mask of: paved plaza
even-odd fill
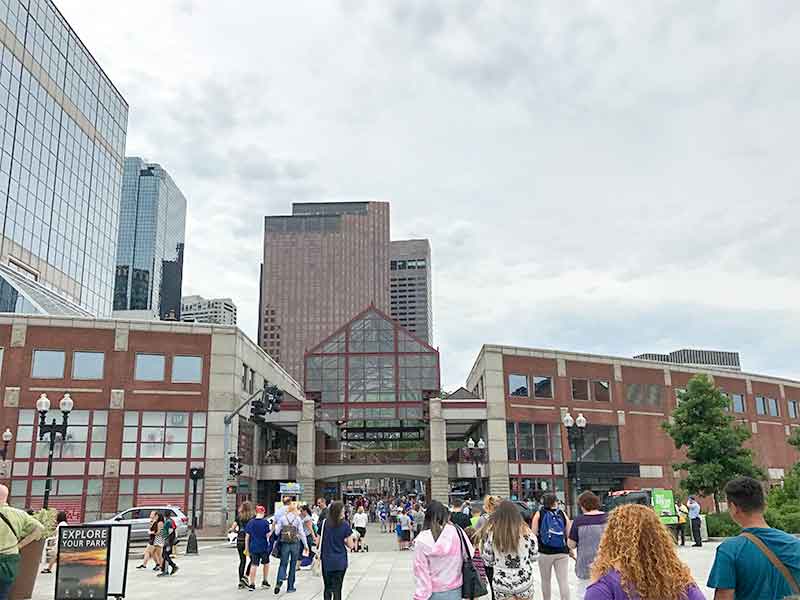
[[[137,562],[132,560],[129,567],[127,596],[130,600],[205,599],[275,597],[273,593],[260,590],[250,592],[236,589],[238,557],[234,548],[208,543],[201,543],[199,556],[180,556],[177,560],[181,570],[172,578],[157,578],[152,571],[135,570]],[[343,590],[343,598],[351,600],[407,600],[413,597],[414,581],[412,569],[413,551],[397,552],[394,535],[380,533],[375,526],[371,526],[367,537],[370,541],[370,552],[351,555]],[[687,547],[679,549],[681,556],[690,566],[707,598],[713,598],[713,592],[704,587],[713,559],[717,543],[708,543],[701,549]],[[298,572],[296,593],[287,595],[291,600],[317,600],[322,598],[322,582],[308,571]],[[40,575],[32,600],[53,600],[53,576]],[[270,582],[274,582],[277,566],[277,562],[271,567]],[[541,598],[541,586],[536,582],[536,600]],[[574,572],[570,572],[571,584],[575,584]],[[280,598],[287,596],[284,588]],[[558,589],[553,580],[554,592]]]

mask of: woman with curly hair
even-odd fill
[[[480,536],[484,539],[482,554],[485,565],[493,568],[493,578],[491,583],[495,600],[533,600],[534,596],[533,570],[537,555],[536,538],[521,516],[514,502],[506,500],[500,503],[488,522],[480,531]]]
[[[688,567],[678,558],[671,535],[660,521],[654,510],[646,506],[632,504],[620,506],[611,512],[592,569],[592,583],[586,591],[585,600],[703,600],[704,596],[695,583]]]

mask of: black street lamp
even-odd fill
[[[52,482],[52,466],[56,437],[59,433],[63,442],[66,438],[69,414],[73,410],[74,403],[69,394],[65,393],[60,402],[59,407],[62,413],[63,422],[58,425],[54,417],[49,425],[46,421],[46,417],[51,405],[50,401],[45,393],[41,395],[36,404],[36,408],[40,415],[39,426],[39,440],[43,440],[45,435],[49,433],[49,448],[47,468],[46,481],[43,504],[44,509],[48,508]]]
[[[486,444],[481,437],[477,443],[477,448],[475,441],[470,437],[467,442],[467,446],[464,450],[465,456],[476,468],[476,494],[479,499],[483,496],[482,489],[482,485],[481,464],[486,463]]]
[[[568,441],[575,463],[575,483],[574,494],[575,502],[573,505],[573,518],[577,511],[577,498],[581,491],[581,468],[582,456],[584,445],[584,435],[587,424],[587,420],[580,412],[575,420],[568,411],[563,417],[562,421],[567,430],[568,436]]]
[[[4,462],[7,456],[8,446],[10,442],[13,438],[13,433],[8,426],[2,434],[3,447],[0,452],[0,456]]]

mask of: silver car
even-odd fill
[[[149,536],[150,520],[150,516],[151,512],[156,511],[176,519],[178,524],[177,531],[177,539],[179,540],[186,536],[188,531],[188,518],[177,506],[144,506],[142,507],[136,507],[123,511],[111,518],[90,523],[91,524],[127,524],[131,526],[130,541],[137,541],[147,540]]]

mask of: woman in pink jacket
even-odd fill
[[[432,501],[426,510],[423,530],[415,540],[414,571],[417,586],[412,600],[461,600],[462,577],[461,573],[463,556],[473,556],[473,548],[464,534],[463,539],[466,544],[466,550],[462,549],[462,539],[456,526],[449,522],[449,509],[437,501]]]

